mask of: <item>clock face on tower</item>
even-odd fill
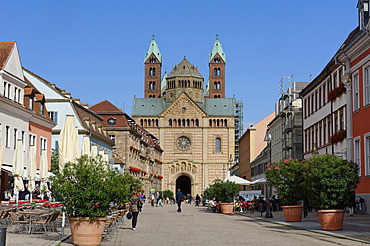
[[[191,142],[190,144],[190,139],[184,136],[180,137],[179,137],[177,141],[177,147],[182,150],[187,150],[190,146]]]

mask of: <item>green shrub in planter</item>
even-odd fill
[[[297,205],[299,201],[303,200],[306,196],[307,186],[307,182],[306,178],[308,169],[306,164],[302,161],[295,159],[289,159],[278,162],[275,162],[268,165],[265,172],[267,180],[275,187],[278,193],[282,200],[282,205]]]
[[[165,200],[168,196],[168,198],[173,198],[174,197],[174,193],[170,190],[167,190],[163,191],[163,197]]]
[[[221,202],[222,203],[229,203],[233,202],[235,196],[238,194],[239,190],[239,185],[229,181],[223,182],[225,181],[218,181],[210,186],[205,193],[207,193],[207,197],[209,194],[211,197],[209,198],[212,198],[212,196],[217,199],[216,200]]]
[[[325,155],[320,155],[312,157],[306,160],[309,170],[307,178],[309,182],[309,190],[310,202],[313,207],[317,209],[343,209],[349,205],[350,199],[354,194],[357,185],[359,181],[358,170],[357,164],[342,159],[332,155],[327,154]]]
[[[132,191],[141,188],[141,182],[127,175],[118,174],[117,170],[110,170],[105,162],[98,158],[92,158],[85,155],[77,159],[77,163],[66,163],[64,169],[51,178],[52,184],[51,188],[56,198],[64,203],[67,215],[70,217],[89,217],[91,220],[99,217],[105,217],[109,212],[111,207],[109,203],[114,202],[120,203],[128,200]]]

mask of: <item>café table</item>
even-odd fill
[[[24,210],[22,211],[18,211],[19,214],[28,215],[29,215],[29,229],[28,234],[31,234],[32,232],[32,221],[34,221],[36,217],[48,214],[49,210]]]

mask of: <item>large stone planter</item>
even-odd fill
[[[293,205],[289,206],[282,206],[283,211],[286,223],[287,222],[300,222],[302,217],[303,207],[305,206],[301,205]]]
[[[221,209],[221,213],[226,214],[233,214],[233,211],[234,203],[221,203],[220,205]]]
[[[91,220],[88,218],[77,217],[75,218],[69,218],[70,228],[72,236],[72,241],[74,245],[85,246],[95,246],[100,244],[101,242],[106,220],[105,218],[99,218],[95,220]]]
[[[318,215],[320,222],[320,223],[322,230],[342,230],[343,224],[344,214],[344,210],[342,209],[333,209],[331,210],[318,210]]]

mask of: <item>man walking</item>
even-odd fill
[[[178,207],[178,208],[177,212],[181,212],[181,203],[183,200],[183,194],[180,189],[179,187],[177,190],[176,196],[176,200]]]

